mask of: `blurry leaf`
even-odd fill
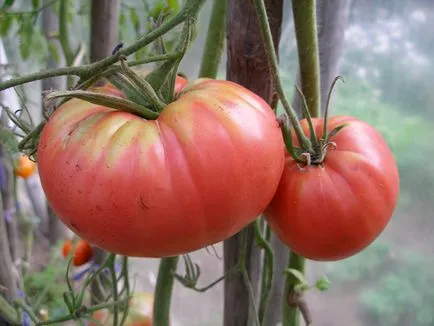
[[[126,17],[124,12],[122,10],[119,17],[119,23],[120,25],[124,25],[126,21]]]
[[[56,64],[58,64],[60,60],[58,49],[56,45],[53,42],[49,42],[48,44],[48,48],[51,56],[53,60]]]
[[[3,15],[0,24],[0,36],[6,36],[8,33],[13,22],[14,21],[13,16],[5,15]]]
[[[2,6],[2,9],[6,9],[8,7],[12,6],[14,4],[14,0],[4,0],[4,2]]]
[[[27,18],[27,19],[22,18],[21,22],[21,26],[19,32],[19,48],[22,59],[26,60],[29,58],[30,54],[30,47],[32,42],[33,32],[33,27],[32,22],[31,20]]]
[[[18,142],[12,131],[1,126],[0,131],[0,143],[3,147],[8,156],[13,157],[19,152],[18,146]]]
[[[137,31],[139,30],[140,26],[139,17],[136,10],[134,10],[136,9],[131,7],[130,10],[130,16],[131,22],[133,26],[133,28]]]
[[[38,9],[39,7],[40,1],[38,0],[32,0],[32,8],[34,9]]]
[[[175,13],[179,10],[179,4],[178,0],[167,0],[167,4],[169,8],[173,10],[174,14]]]

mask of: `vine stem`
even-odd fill
[[[283,307],[282,326],[298,326],[300,321],[299,315],[299,311],[298,307],[289,305],[287,296],[284,298]],[[305,271],[305,259],[301,256],[292,251],[291,250],[289,258],[288,267],[300,271],[303,275]],[[294,291],[294,286],[296,285],[293,280],[291,276],[287,276],[285,284],[285,293],[289,294]]]
[[[165,257],[160,260],[159,269],[157,279],[157,283],[154,296],[153,315],[153,326],[170,326],[170,310],[172,294],[174,282],[174,277],[179,259],[179,256],[175,256],[173,257]]]
[[[290,104],[284,93],[283,87],[280,79],[278,62],[272,37],[270,26],[269,24],[264,0],[254,0],[254,2],[258,18],[265,45],[265,48],[276,93],[280,100],[289,118],[302,147],[307,150],[311,150],[311,142],[305,135],[303,132],[297,116],[294,110]]]
[[[321,113],[320,110],[321,106],[319,55],[317,33],[316,6],[316,0],[307,0],[302,3],[296,0],[292,0],[294,22],[298,53],[302,91],[307,103],[307,112],[312,117],[319,117]],[[306,306],[303,307],[295,305],[290,306],[287,301],[283,305],[283,326],[298,326],[300,322],[299,311],[303,311],[303,316],[306,322],[309,323],[309,313]],[[295,269],[304,274],[305,270],[305,258],[292,251],[289,258],[289,268]],[[288,275],[286,282],[286,287],[288,292],[288,296],[295,294],[295,287],[297,284],[290,283]]]
[[[321,108],[320,79],[320,70],[317,32],[316,9],[316,0],[310,0],[302,1],[292,0],[293,15],[297,44],[301,82],[301,89],[306,99],[309,112],[312,117],[319,117]]]
[[[228,0],[214,0],[210,22],[209,24],[207,36],[199,74],[199,77],[208,77],[215,78],[217,74],[224,43],[226,14]]]
[[[36,73],[7,80],[7,81],[0,83],[0,91],[19,85],[27,83],[32,81],[59,76],[68,75],[74,75],[83,79],[87,79],[92,76],[97,74],[103,70],[119,61],[122,56],[128,56],[136,52],[145,46],[151,43],[155,40],[180,24],[188,18],[196,15],[206,0],[191,0],[186,2],[179,12],[157,28],[142,37],[133,44],[118,51],[116,54],[90,64],[76,67],[68,67],[43,71]]]

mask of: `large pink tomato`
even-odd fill
[[[329,131],[341,124],[348,124],[329,140],[337,144],[334,150],[331,144],[325,159],[321,165],[311,165],[300,168],[294,160],[288,156],[282,178],[277,191],[265,214],[272,229],[282,241],[298,254],[314,260],[337,260],[351,256],[368,246],[383,230],[390,219],[397,203],[399,191],[399,178],[397,166],[394,157],[380,133],[368,124],[351,117],[334,117],[329,119]],[[313,119],[317,136],[323,134],[323,119]],[[310,134],[307,123],[303,119],[302,126],[306,134]],[[294,136],[294,143],[298,143]]]
[[[273,111],[262,99],[240,85],[227,81],[200,79],[185,88],[176,100],[165,107],[157,120],[146,120],[132,114],[74,99],[60,106],[50,118],[41,134],[38,150],[38,161],[42,186],[53,209],[69,228],[85,240],[108,251],[129,256],[158,257],[175,255],[198,249],[223,240],[239,231],[257,217],[269,203],[277,188],[284,167],[284,147],[280,129]]]

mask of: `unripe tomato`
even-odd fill
[[[82,238],[107,251],[128,256],[149,257],[171,256],[199,249],[221,241],[231,236],[253,221],[267,206],[274,194],[282,174],[284,162],[284,145],[278,122],[269,105],[257,95],[235,83],[221,80],[199,79],[183,89],[174,101],[166,106],[156,120],[147,120],[132,114],[93,104],[82,100],[72,99],[60,106],[51,117],[41,133],[38,151],[38,162],[42,186],[52,208],[71,230]]]
[[[74,266],[79,266],[83,265],[88,262],[91,258],[93,254],[93,252],[92,248],[88,242],[84,240],[80,239],[77,242],[74,254],[73,255],[73,262],[72,262]],[[63,244],[62,253],[64,258],[68,257],[73,247],[73,243],[72,240],[65,240]]]
[[[14,171],[15,175],[21,177],[25,179],[29,177],[34,174],[36,164],[26,155],[21,155],[16,163],[14,167]]]
[[[399,177],[396,161],[386,142],[378,131],[368,124],[352,117],[330,117],[328,127],[331,130],[342,123],[347,125],[329,140],[335,143],[336,147],[330,146],[323,164],[301,167],[288,155],[282,178],[276,193],[265,213],[268,223],[281,240],[297,253],[312,260],[331,261],[346,258],[357,253],[365,248],[378,237],[390,220],[397,203],[399,191]],[[322,135],[323,127],[323,119],[312,119],[317,135]],[[302,119],[301,123],[305,134],[310,135],[307,121]],[[294,136],[293,141],[298,147],[298,139]]]

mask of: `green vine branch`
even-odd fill
[[[157,28],[145,35],[130,46],[121,49],[113,55],[95,62],[91,64],[74,67],[67,67],[40,72],[7,80],[1,83],[0,84],[0,91],[23,84],[34,81],[59,76],[70,75],[74,75],[81,78],[82,80],[86,80],[100,73],[105,69],[118,62],[122,56],[128,56],[134,53],[153,42],[161,36],[168,32],[189,18],[196,16],[202,5],[204,4],[205,0],[191,0],[186,2],[179,12]]]
[[[310,140],[305,136],[303,132],[297,116],[294,110],[290,104],[284,93],[284,91],[279,74],[279,67],[271,32],[265,5],[264,0],[254,0],[256,10],[265,45],[267,57],[273,81],[274,87],[278,97],[282,104],[288,116],[302,147],[308,151],[312,151]]]
[[[45,4],[38,8],[28,11],[8,11],[6,10],[8,7],[5,8],[0,11],[0,19],[3,15],[6,16],[16,16],[21,17],[19,16],[33,15],[37,15],[41,13],[44,10],[50,7],[60,0],[53,0]]]
[[[300,1],[292,0],[293,15],[297,44],[301,82],[301,88],[302,92],[306,98],[307,106],[312,117],[319,117],[321,108],[320,79],[319,56],[317,34],[316,7],[316,0]]]

